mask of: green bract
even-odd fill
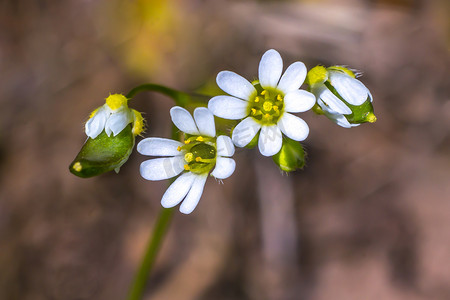
[[[116,170],[118,172],[120,167],[127,161],[133,149],[135,140],[131,126],[128,126],[117,135],[108,137],[105,131],[98,135],[95,139],[89,138],[87,140],[74,160],[69,167],[70,172],[77,176],[84,178],[87,178],[99,175],[112,170]]]

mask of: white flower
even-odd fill
[[[194,119],[188,111],[180,107],[173,107],[170,111],[171,118],[176,127],[186,134],[184,142],[161,138],[147,138],[141,141],[137,147],[138,152],[145,155],[162,157],[145,161],[141,164],[140,171],[142,177],[148,180],[161,180],[171,178],[182,173],[169,187],[163,196],[161,202],[162,206],[166,208],[174,207],[183,201],[180,207],[182,213],[189,214],[195,209],[201,197],[208,174],[212,170],[211,175],[218,179],[228,178],[235,171],[235,162],[231,157],[234,153],[234,146],[230,138],[224,135],[216,137],[216,132],[213,114],[206,108],[198,108],[194,110]]]
[[[371,103],[373,99],[370,91],[366,88],[362,82],[358,80],[352,71],[344,67],[338,66],[330,67],[326,69],[321,66],[317,66],[308,72],[308,78],[311,86],[311,90],[317,98],[317,103],[320,107],[326,116],[340,126],[347,128],[358,126],[364,122],[375,122],[376,118],[373,112],[373,108]],[[367,101],[369,101],[365,107],[356,111],[354,107],[361,107]]]
[[[260,131],[258,143],[259,151],[265,156],[272,156],[279,152],[282,146],[282,133],[293,140],[300,141],[305,140],[309,133],[309,128],[305,121],[291,114],[295,113],[304,112],[312,108],[315,103],[314,95],[304,90],[298,90],[306,78],[306,66],[301,62],[296,62],[290,65],[282,76],[283,64],[280,54],[276,50],[270,49],[262,56],[259,66],[259,82],[253,84],[234,72],[223,71],[218,74],[216,80],[219,87],[231,96],[221,96],[213,97],[209,102],[208,107],[216,116],[227,119],[239,120],[244,119],[233,129],[232,140],[236,146],[243,147],[249,144]]]
[[[107,135],[110,136],[112,132],[114,137],[121,132],[128,124],[132,123],[132,131],[134,135],[139,135],[144,129],[144,120],[141,114],[136,110],[128,108],[127,101],[129,100],[124,96],[120,94],[113,94],[106,98],[106,103],[92,112],[89,119],[85,125],[85,131],[87,136],[93,139],[95,138],[104,130]]]

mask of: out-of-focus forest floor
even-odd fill
[[[301,59],[310,69],[316,65],[344,64],[364,72],[362,80],[373,94],[377,122],[346,130],[311,112],[300,114],[310,126],[310,135],[304,144],[309,156],[306,169],[283,177],[271,160],[260,155],[257,150],[236,152],[237,170],[222,186],[210,179],[197,209],[189,216],[176,213],[144,299],[222,300],[235,299],[346,299],[450,299],[450,67],[450,5],[447,0],[321,1],[135,1],[113,0],[94,1],[0,0],[0,237],[0,299],[40,300],[47,299],[124,299],[155,220],[167,182],[147,182],[139,176],[139,164],[146,158],[134,153],[118,175],[112,173],[86,180],[71,175],[67,168],[85,140],[83,122],[109,93],[125,93],[136,85],[151,81],[187,91],[216,91],[215,76],[221,70],[230,69],[250,79],[256,77],[259,58],[269,48],[278,49],[287,65]],[[131,101],[130,106],[146,113],[149,125],[145,136],[169,137],[171,99],[145,92]]]

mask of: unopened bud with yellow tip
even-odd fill
[[[309,84],[311,92],[316,96],[316,104],[312,110],[318,114],[323,114],[331,120],[342,127],[349,128],[354,127],[366,122],[373,123],[377,119],[373,112],[373,108],[372,103],[373,99],[370,91],[366,88],[362,82],[357,79],[355,73],[351,70],[342,66],[334,66],[327,68],[320,66],[316,66],[308,72],[306,82]]]

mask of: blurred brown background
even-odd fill
[[[147,158],[134,153],[118,175],[112,173],[91,179],[80,179],[69,173],[68,166],[85,140],[83,122],[109,93],[125,93],[139,83],[156,82],[186,91],[214,89],[216,73],[228,68],[250,79],[256,76],[259,59],[266,49],[275,48],[281,53],[286,65],[301,59],[310,69],[317,64],[342,64],[364,71],[363,81],[372,92],[378,122],[352,129],[341,128],[311,112],[300,114],[310,125],[310,136],[304,143],[309,155],[306,169],[283,177],[272,162],[255,151],[236,151],[237,171],[221,185],[210,178],[198,208],[189,216],[176,213],[144,299],[190,300],[305,299],[450,299],[450,100],[449,61],[450,37],[450,4],[448,0],[228,1],[171,1],[91,0],[41,1],[6,0],[0,1],[0,238],[0,299],[40,300],[45,299],[124,299],[157,215],[167,182],[147,182],[139,176],[139,164]],[[169,99],[152,93],[141,93],[130,106],[146,113],[150,126],[145,136],[170,136]]]

